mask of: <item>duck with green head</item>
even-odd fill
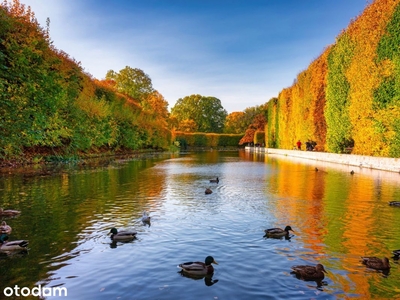
[[[181,268],[181,271],[189,274],[196,275],[203,275],[212,274],[214,271],[214,267],[210,264],[218,264],[214,259],[212,256],[207,256],[204,263],[199,261],[195,262],[186,262],[181,264],[177,267]]]
[[[278,228],[274,228],[266,229],[265,231],[265,235],[266,237],[279,238],[287,236],[289,236],[289,231],[293,231],[294,232],[292,228],[289,225],[284,228],[285,229]]]
[[[131,231],[123,231],[117,232],[119,231],[115,228],[111,228],[109,234],[111,234],[111,239],[114,241],[129,241],[133,240],[136,236],[137,232]]]
[[[26,250],[29,243],[28,241],[24,240],[22,240],[8,241],[8,237],[9,238],[7,234],[1,234],[0,237],[0,251],[17,251]]]

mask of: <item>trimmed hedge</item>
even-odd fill
[[[179,143],[177,144],[183,148],[190,147],[238,147],[239,142],[243,135],[241,134],[227,134],[205,133],[198,133],[200,132],[193,133],[181,132],[177,131],[172,134],[173,140],[174,141]]]

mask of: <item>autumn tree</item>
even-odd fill
[[[239,145],[242,145],[246,143],[250,143],[253,142],[255,133],[258,131],[264,131],[266,123],[266,118],[264,114],[260,113],[255,116],[252,123],[249,126],[245,133],[244,137],[240,140]]]
[[[146,100],[147,105],[153,115],[159,118],[161,118],[165,120],[167,119],[169,114],[168,109],[168,103],[165,99],[162,94],[155,90],[155,91],[148,95],[147,99]]]
[[[224,123],[227,115],[227,111],[223,107],[220,100],[212,96],[207,97],[196,94],[179,99],[175,105],[171,110],[171,114],[177,118],[179,122],[186,120],[193,120],[197,126],[197,130],[201,132],[210,132],[221,133],[224,127]]]
[[[112,71],[114,70],[109,70],[106,75],[106,80],[113,80],[115,83],[115,88],[120,92],[128,95],[133,98],[137,100],[141,103],[143,107],[147,107],[149,105],[146,100],[148,99],[149,95],[153,93],[154,91],[150,77],[140,69],[127,66],[118,72]]]
[[[198,128],[198,127],[194,120],[185,119],[185,120],[180,121],[178,126],[179,130],[179,131],[188,132],[196,132]]]
[[[245,123],[245,116],[246,116],[244,112],[232,112],[227,116],[224,127],[224,132],[226,133],[237,134],[244,133],[249,125]]]

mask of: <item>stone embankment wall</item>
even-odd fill
[[[358,155],[348,154],[340,154],[321,152],[309,151],[289,150],[269,148],[259,147],[246,147],[245,149],[246,151],[270,154],[282,155],[313,160],[334,163],[365,168],[388,171],[400,173],[400,158],[375,157],[369,156]]]

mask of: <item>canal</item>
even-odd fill
[[[387,202],[400,199],[400,175],[392,172],[368,170],[350,173],[351,167],[308,160],[246,152],[209,152],[162,155],[140,159],[116,160],[100,166],[69,166],[58,171],[33,175],[29,173],[3,174],[0,178],[0,208],[21,210],[21,214],[15,218],[0,217],[0,221],[6,221],[12,228],[10,240],[25,239],[30,241],[27,253],[0,253],[0,299],[14,298],[16,285],[26,293],[36,287],[45,287],[46,299],[290,299],[400,299],[400,270],[398,260],[392,259],[391,250],[400,249],[400,208],[389,206]],[[203,261],[209,254],[218,262],[212,277],[192,278],[179,274],[178,263],[197,260]],[[322,284],[297,279],[291,272],[291,266],[322,263],[327,272]],[[360,256],[389,257],[391,267],[389,274],[369,269],[360,263]],[[112,243],[108,234],[112,227],[137,231],[137,239],[127,243]],[[284,226],[289,225],[295,230],[289,239],[264,238],[264,229]],[[142,223],[141,218],[144,210],[151,215],[151,224]],[[67,291],[67,295],[49,295],[57,287]],[[14,299],[37,299],[34,295]],[[212,189],[213,194],[205,195],[206,188]],[[220,183],[209,183],[218,176]]]

